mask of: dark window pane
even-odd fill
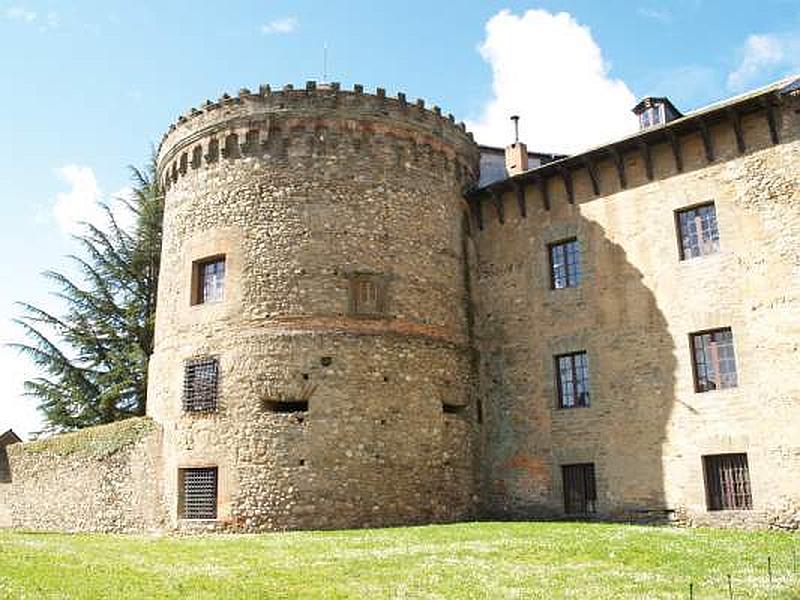
[[[551,285],[553,289],[562,289],[568,287],[574,287],[578,286],[581,280],[581,275],[580,248],[577,240],[572,239],[561,243],[553,244],[549,245],[549,251],[551,275]]]
[[[183,398],[183,407],[186,412],[209,412],[217,409],[218,382],[218,360],[214,358],[193,359],[185,363]]]
[[[726,328],[692,335],[692,342],[696,391],[701,392],[738,386],[738,382],[733,344],[732,330]]]
[[[719,249],[719,234],[714,203],[678,212],[679,233],[681,240],[681,258],[686,259],[716,253]]]
[[[181,469],[180,474],[180,517],[186,519],[217,519],[217,467],[210,468],[199,468]]]
[[[596,488],[594,468],[594,463],[567,465],[562,466],[562,475],[565,511],[568,514],[588,514],[596,511]]]
[[[220,302],[223,298],[225,271],[225,260],[215,260],[215,261],[202,264],[200,267],[200,303]]]
[[[588,359],[585,352],[556,356],[556,368],[558,399],[560,408],[584,407],[589,406],[590,395],[589,380]]]
[[[751,493],[748,462],[746,454],[723,454],[703,457],[708,507],[709,510],[747,510],[752,509],[752,498]]]

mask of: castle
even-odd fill
[[[684,116],[665,98],[646,97],[635,109],[642,127],[635,135],[569,157],[532,153],[518,140],[504,150],[479,146],[463,125],[422,102],[328,84],[226,95],[180,117],[161,142],[157,165],[166,205],[155,352],[149,370],[148,417],[7,448],[11,481],[0,484],[0,525],[67,530],[221,529],[245,531],[375,526],[490,518],[596,518],[798,527],[800,512],[800,79],[790,79]]]

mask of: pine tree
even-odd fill
[[[31,359],[42,374],[24,383],[26,394],[37,399],[49,432],[71,430],[145,414],[148,360],[153,349],[156,296],[159,273],[163,211],[163,198],[157,183],[154,156],[144,170],[131,167],[133,192],[129,198],[117,198],[114,206],[102,205],[106,222],[104,227],[84,222],[82,234],[75,237],[81,252],[68,257],[77,269],[78,276],[71,278],[54,270],[43,273],[56,287],[55,296],[66,305],[63,315],[58,316],[28,303],[19,303],[22,314],[16,321],[24,330],[28,342],[12,344]],[[133,216],[133,224],[127,227],[121,226],[119,216],[127,211]]]

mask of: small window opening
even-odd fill
[[[730,327],[693,334],[691,336],[695,385],[696,392],[705,392],[713,390],[736,387],[738,382],[732,332]]]
[[[562,289],[572,287],[576,287],[581,283],[582,273],[580,254],[580,248],[578,240],[573,238],[561,242],[550,244],[548,247],[550,265],[551,289]]]
[[[583,464],[563,465],[562,470],[564,501],[565,510],[566,514],[588,514],[596,512],[596,492],[595,471],[593,462]]]
[[[459,405],[450,403],[446,403],[442,402],[442,412],[445,414],[454,414],[458,415],[463,413],[465,409],[465,405]]]
[[[676,222],[680,244],[680,259],[684,260],[716,253],[720,250],[720,238],[714,202],[676,212]]]
[[[704,456],[703,459],[708,511],[724,510],[752,510],[752,500],[748,462],[746,453],[739,454],[725,454]]]
[[[217,518],[218,467],[209,467],[207,468],[188,468],[179,470],[179,513],[181,519],[213,520]]]
[[[556,381],[558,396],[558,408],[565,408],[588,407],[590,403],[590,390],[588,357],[585,351],[555,356]]]
[[[303,413],[308,412],[309,406],[309,401],[281,401],[268,400],[263,402],[264,410],[275,413]]]
[[[189,412],[212,412],[217,410],[219,375],[219,364],[216,356],[189,360],[184,363],[183,410]]]
[[[192,304],[194,305],[219,302],[223,300],[226,269],[225,255],[220,255],[193,262],[192,285]]]
[[[332,363],[332,357],[328,356],[322,356],[320,360],[320,364],[324,367],[329,367]]]

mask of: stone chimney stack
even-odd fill
[[[508,176],[513,176],[528,170],[528,155],[526,145],[519,141],[519,130],[518,128],[519,116],[515,115],[510,118],[514,122],[515,132],[515,142],[505,148],[505,166]]]

